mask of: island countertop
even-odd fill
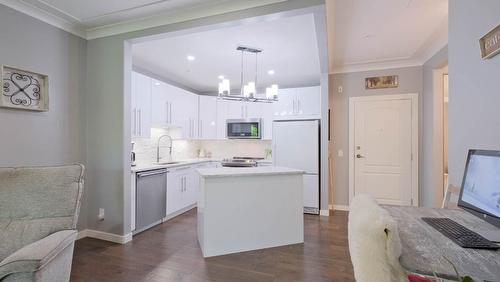
[[[246,176],[252,176],[256,175],[260,176],[267,175],[283,175],[302,174],[306,173],[304,171],[285,167],[278,167],[268,166],[266,167],[233,167],[211,168],[201,168],[197,170],[199,174],[203,177],[223,177]]]

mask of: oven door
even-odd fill
[[[247,119],[245,120],[227,120],[226,126],[227,132],[227,139],[261,139],[261,119]]]

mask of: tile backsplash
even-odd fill
[[[271,149],[273,143],[269,140],[190,140],[178,139],[180,135],[179,129],[175,128],[166,129],[160,128],[151,128],[151,138],[133,138],[134,148],[136,155],[136,164],[146,164],[156,162],[156,151],[158,138],[162,135],[167,134],[174,138],[172,146],[172,159],[177,160],[197,158],[201,148],[207,154],[216,159],[231,158],[229,157],[238,156],[266,157],[266,151]],[[161,161],[169,161],[168,156],[168,148],[169,142],[168,138],[163,138],[160,145],[160,153]]]

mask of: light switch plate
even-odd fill
[[[343,157],[344,153],[343,155],[343,150],[338,150],[338,155],[339,157]]]

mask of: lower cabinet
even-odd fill
[[[215,167],[216,163],[214,162],[207,162],[196,164],[168,169],[167,174],[166,213],[167,217],[197,203],[200,189],[200,180],[196,169],[199,168]]]

